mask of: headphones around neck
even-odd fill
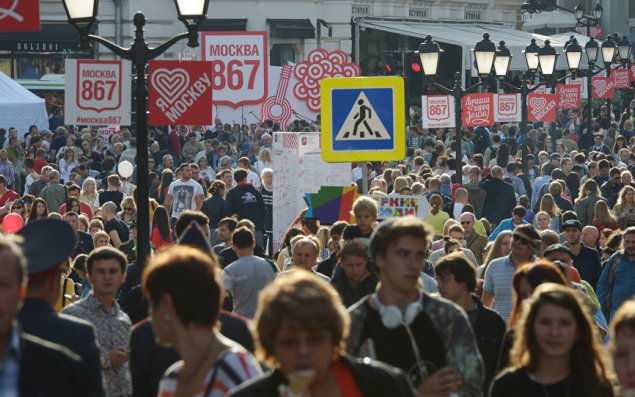
[[[400,308],[394,305],[384,305],[379,299],[377,293],[372,293],[369,299],[370,306],[379,311],[382,323],[386,328],[391,329],[397,328],[401,325],[408,327],[413,323],[416,318],[421,312],[423,310],[423,306],[421,302],[422,298],[422,294],[420,294],[416,301],[412,302],[407,306],[406,310],[402,312]]]

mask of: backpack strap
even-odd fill
[[[621,254],[618,253],[615,257],[610,269],[609,273],[607,294],[602,304],[602,310],[608,322],[610,318],[610,314],[612,309],[612,295],[614,284],[615,272],[617,267],[621,261]]]

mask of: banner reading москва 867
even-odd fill
[[[87,125],[131,125],[131,65],[129,61],[103,61],[83,59],[66,59],[65,64],[66,75],[65,102],[65,120],[66,124]]]

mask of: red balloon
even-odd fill
[[[20,215],[13,213],[6,215],[2,222],[2,226],[3,232],[8,233],[15,233],[21,229],[24,225],[24,220]]]

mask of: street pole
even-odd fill
[[[456,156],[456,179],[457,183],[462,184],[462,139],[463,135],[462,130],[462,99],[463,93],[461,81],[461,73],[457,72],[455,75],[455,80],[453,90],[455,105],[456,143],[455,158]]]
[[[527,140],[528,108],[528,99],[529,89],[526,78],[523,73],[523,78],[520,92],[521,96],[521,132],[522,140],[521,144],[522,162],[522,169],[524,174],[527,175],[528,173],[528,149]]]
[[[593,71],[594,62],[589,61],[587,73],[587,116],[586,114],[587,122],[587,132],[593,134],[594,132],[592,126],[593,114],[592,109],[592,78],[594,74]]]

